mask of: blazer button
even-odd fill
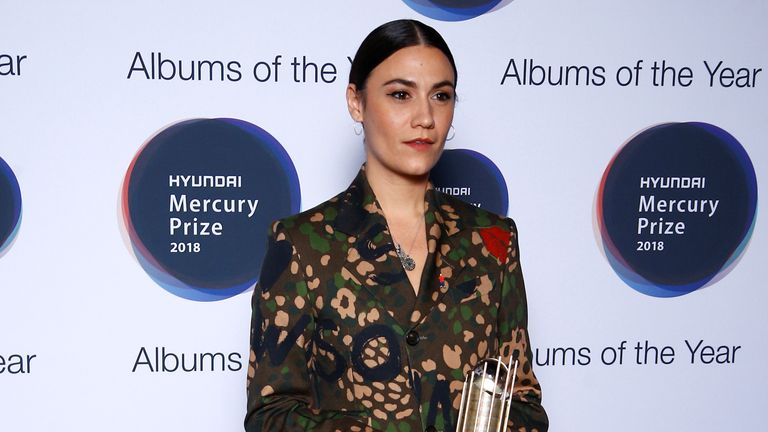
[[[425,432],[437,432],[437,430],[433,425],[429,425],[425,430]]]
[[[418,332],[414,330],[410,330],[406,335],[406,341],[409,345],[414,346],[418,344],[419,342],[419,336]]]

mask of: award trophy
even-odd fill
[[[509,364],[505,365],[500,356],[496,359],[491,358],[483,360],[472,370],[467,374],[464,383],[457,424],[456,432],[477,432],[506,431],[508,422],[518,362],[514,360],[514,367],[510,356]]]

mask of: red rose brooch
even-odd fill
[[[511,236],[510,232],[494,225],[493,227],[485,228],[480,229],[479,233],[487,250],[501,262],[501,264],[505,264],[507,260],[507,250]]]

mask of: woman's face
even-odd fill
[[[366,165],[368,170],[379,172],[384,171],[404,177],[421,177],[427,174],[439,159],[453,118],[455,102],[455,79],[452,67],[446,56],[437,48],[419,45],[400,49],[374,68],[368,77],[364,91],[358,91],[352,83],[347,90],[347,99],[350,112],[354,120],[362,123],[365,131]]]

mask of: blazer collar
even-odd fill
[[[348,188],[338,196],[339,200],[338,214],[334,221],[334,229],[349,235],[358,236],[368,231],[371,227],[382,224],[386,227],[386,219],[367,180],[364,165],[360,170],[355,178]]]
[[[456,235],[464,231],[464,223],[455,210],[429,182],[425,194],[425,222],[427,229],[428,256],[413,309],[399,314],[388,306],[388,295],[394,290],[413,290],[396,253],[394,243],[388,228],[385,216],[367,180],[363,166],[349,188],[339,195],[338,213],[332,228],[348,235],[355,247],[350,247],[349,254],[358,254],[361,261],[367,261],[367,265],[359,265],[357,257],[348,257],[348,270],[361,286],[365,287],[399,323],[411,327],[421,322],[452,286],[456,286],[460,275],[467,266],[460,251],[468,248],[459,244],[459,239],[466,236]]]

